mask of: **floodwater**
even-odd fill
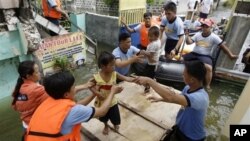
[[[208,136],[207,140],[210,141],[219,140],[219,134],[221,130],[228,118],[233,109],[233,108],[237,101],[244,87],[244,84],[240,85],[236,85],[232,83],[226,81],[218,80],[214,80],[211,86],[212,91],[209,95],[210,99],[210,103],[209,107],[206,121],[206,125]],[[0,141],[20,141],[22,133],[22,128],[21,121],[19,117],[18,113],[11,109],[10,102],[11,104],[11,97],[7,97],[0,100]],[[76,79],[76,84],[85,83],[92,75],[98,71],[95,57],[89,56],[88,62],[83,66],[81,66],[74,71],[74,75]],[[215,13],[211,15],[220,15],[218,16],[213,16],[217,18],[216,21],[220,20],[218,17],[228,17],[231,11],[226,8],[219,7],[218,11],[214,12]],[[111,51],[115,47],[109,47],[99,43],[99,52],[103,50]],[[77,99],[81,98],[85,96],[90,93],[88,91],[84,91],[77,95]],[[175,87],[181,90],[184,84],[175,84],[174,88]],[[164,83],[169,85],[174,83]]]
[[[208,141],[214,141],[219,137],[219,133],[221,129],[224,125],[240,95],[243,89],[244,85],[236,85],[230,82],[219,80],[214,80],[211,86],[212,90],[209,94],[210,100],[210,105],[208,111],[206,122],[206,126],[208,133]],[[1,100],[0,101],[0,140],[9,141],[19,141],[21,137],[22,132],[22,128],[21,121],[19,117],[18,113],[11,109],[10,105],[11,101],[11,97],[8,97]],[[73,71],[76,79],[76,84],[85,83],[92,75],[98,71],[95,57],[89,54],[87,62],[84,66],[81,66]],[[170,82],[170,83],[165,82],[164,84],[172,86],[180,90],[183,88],[184,84]],[[99,52],[105,50],[110,51],[114,48],[99,43]],[[76,99],[80,99],[84,97],[89,94],[89,91],[83,91],[76,95]]]

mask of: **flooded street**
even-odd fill
[[[237,84],[221,80],[213,80],[211,87],[213,92],[209,93],[210,103],[207,115],[206,123],[207,133],[208,136],[207,141],[212,141],[219,140],[220,133],[221,129],[224,125],[233,109],[233,108],[237,101],[244,87],[244,84]],[[10,96],[0,100],[0,141],[19,141],[23,132],[21,122],[18,113],[11,109],[11,98]],[[91,78],[94,73],[98,72],[95,56],[88,54],[88,59],[86,64],[72,71],[76,80],[76,84],[84,83],[90,78]],[[230,8],[222,7],[222,1],[217,10],[212,13],[211,16],[214,20],[218,22],[223,17],[227,18],[230,16],[231,12]],[[187,7],[187,0],[179,0],[180,2],[178,6],[178,14],[185,14]],[[104,50],[108,51],[112,51],[115,47],[111,47],[98,42],[98,53]],[[172,86],[182,91],[184,84],[174,84],[171,82],[163,84]],[[88,90],[80,92],[77,96],[76,94],[76,99],[81,99],[90,93]]]

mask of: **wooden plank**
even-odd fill
[[[87,132],[84,132],[84,134],[91,135],[94,140],[111,141],[109,140],[122,141],[146,141],[159,140],[164,134],[166,130],[174,125],[176,116],[178,111],[180,107],[179,105],[160,102],[158,103],[151,103],[147,101],[145,95],[143,95],[144,87],[133,83],[123,82],[118,85],[124,86],[124,90],[120,94],[116,95],[119,100],[119,106],[121,118],[121,123],[120,127],[119,132],[115,132],[110,129],[109,135],[106,136],[101,133],[104,127],[103,123],[96,119],[92,119],[88,122],[82,124],[84,128]],[[150,94],[156,94],[152,89]],[[89,105],[93,105],[94,101],[93,102]],[[108,124],[112,127],[111,123]]]
[[[161,124],[163,128],[171,128],[175,123],[175,119],[178,112],[180,108],[180,105],[169,103],[162,102],[152,103],[146,99],[144,92],[144,87],[133,83],[126,82],[122,82],[120,85],[124,87],[124,90],[120,93],[122,94],[117,95],[118,98],[120,103],[124,105],[124,104],[129,105],[129,108],[136,112],[140,115],[153,122],[157,123],[157,125]],[[156,94],[152,87],[149,94]],[[162,86],[167,88],[169,88],[166,86]],[[173,91],[175,91],[174,88]]]
[[[92,134],[97,138],[103,141],[149,141],[158,140],[161,138],[165,131],[161,128],[144,119],[125,108],[119,106],[120,111],[121,115],[121,123],[119,131],[119,133],[117,133],[111,130],[109,131],[109,135],[103,135],[102,132],[104,125],[97,119],[91,119],[88,123],[84,123],[82,124],[84,128]],[[109,123],[110,127],[112,127],[111,123]]]

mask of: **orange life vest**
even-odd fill
[[[54,100],[54,99],[50,97],[44,101],[37,109],[33,115],[30,122],[25,139],[26,139],[26,141],[73,141],[79,141],[81,140],[80,133],[81,124],[78,124],[73,127],[71,133],[67,134],[68,135],[63,135],[60,133],[63,121],[64,121],[70,110],[75,104],[76,103],[70,100],[71,99],[66,99]]]
[[[151,25],[148,29],[145,25],[145,22],[143,22],[141,23],[140,36],[140,44],[144,47],[146,48],[149,43],[148,34],[148,32],[149,28],[156,25],[154,22],[151,22]]]
[[[60,19],[62,15],[61,14],[61,13],[57,11],[53,8],[50,7],[47,0],[42,0],[43,13],[45,17],[55,18],[56,19]],[[61,8],[61,4],[60,0],[55,0],[57,5],[57,7]]]

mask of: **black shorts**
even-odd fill
[[[212,67],[213,65],[212,57],[208,55],[204,55],[193,52],[190,53],[186,54],[183,56],[185,62],[186,61],[195,60],[199,60],[204,63],[207,64],[211,65]]]
[[[178,42],[178,40],[171,39],[167,39],[166,41],[165,48],[165,53],[170,54],[170,53],[176,46]]]
[[[177,125],[174,125],[171,130],[172,131],[166,131],[168,132],[165,137],[164,136],[161,140],[160,138],[160,141],[192,141],[194,140],[187,137],[187,136],[182,133]],[[195,141],[205,141],[206,137],[203,138],[198,140]]]
[[[120,125],[121,121],[120,114],[118,106],[118,104],[113,105],[115,106],[110,107],[110,108],[105,116],[99,118],[100,121],[106,123],[107,123],[109,119],[113,125]]]
[[[145,74],[144,75],[153,79],[155,77],[155,73],[156,65],[151,65],[147,64],[145,68]]]
[[[199,14],[200,18],[202,18],[206,19],[208,16],[209,15],[201,12],[200,11],[200,16]]]

